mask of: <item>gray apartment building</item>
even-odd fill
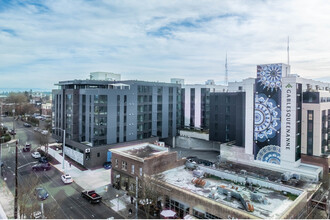
[[[126,81],[84,80],[71,80],[69,81],[62,81],[57,84],[59,88],[53,91],[53,117],[53,136],[56,138],[62,138],[62,128],[66,131],[67,152],[65,152],[68,156],[87,167],[91,167],[99,165],[108,160],[107,150],[113,145],[120,143],[145,139],[153,137],[166,138],[177,135],[177,129],[180,125],[181,103],[181,85],[177,84],[139,81],[132,80]]]

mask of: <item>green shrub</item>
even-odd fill
[[[4,137],[4,143],[10,141],[11,140],[11,136],[9,134],[5,134]]]

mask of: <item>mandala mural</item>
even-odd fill
[[[267,88],[267,90],[271,89],[271,91],[279,89],[281,89],[282,81],[281,83],[282,75],[282,66],[278,64],[272,64],[270,65],[258,66],[258,82],[259,82],[263,85],[264,89]]]
[[[281,153],[280,151],[280,147],[275,145],[270,145],[263,147],[258,153],[256,159],[261,161],[271,163],[280,165],[280,157]]]
[[[254,140],[256,140],[262,142],[266,141],[268,139],[275,137],[276,134],[280,127],[280,110],[277,106],[276,102],[273,99],[269,98],[264,94],[258,94],[255,99],[255,109],[254,132]]]

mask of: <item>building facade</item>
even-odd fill
[[[110,81],[84,80],[67,81],[59,82],[59,89],[53,91],[53,128],[62,128],[53,130],[54,137],[62,138],[62,129],[66,130],[66,138],[74,142],[82,143],[90,147],[104,146],[118,143],[143,139],[153,137],[165,138],[177,135],[177,128],[180,124],[178,121],[181,112],[180,108],[181,90],[181,86],[177,84],[136,81],[122,81],[118,82]],[[83,153],[81,149],[80,144],[75,147],[77,152]]]
[[[218,141],[222,143],[231,142],[237,146],[244,146],[245,124],[245,111],[243,111],[245,108],[245,92],[225,92],[217,93],[210,93],[210,115],[209,138],[212,141]]]
[[[315,90],[309,89],[309,91],[303,93],[302,116],[302,153],[311,156],[320,156],[324,154],[330,154],[330,116],[330,92],[326,90]]]
[[[182,86],[182,115],[181,124],[185,127],[201,129],[205,130],[209,129],[210,107],[210,94],[214,92],[224,92],[228,90],[226,86],[211,84],[213,83],[208,83],[204,85],[199,84],[193,85],[189,85],[187,84]]]

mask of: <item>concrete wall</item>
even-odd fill
[[[175,146],[189,149],[200,150],[210,150],[219,151],[220,146],[218,142],[208,141],[200,139],[193,138],[187,137],[177,136],[175,139]],[[165,144],[172,146],[172,143],[168,140],[164,142],[167,143]]]
[[[184,165],[184,164],[186,160],[184,159],[177,160],[177,152],[169,152],[165,154],[160,154],[156,156],[150,157],[152,158],[147,158],[145,161],[144,167],[145,171],[146,174],[151,175],[163,172],[170,169],[180,166]]]
[[[329,176],[328,178],[329,173],[330,161],[330,156],[326,157],[310,156],[305,154],[301,154],[301,162],[304,163],[319,166],[323,168],[323,178],[322,178],[324,182],[328,185],[329,183]]]
[[[198,139],[207,140],[208,142],[209,138],[209,134],[196,132],[181,130],[179,132],[180,136],[189,137]]]
[[[302,219],[306,217],[308,205],[307,200],[307,192],[303,192],[286,211],[281,217],[281,219]]]

